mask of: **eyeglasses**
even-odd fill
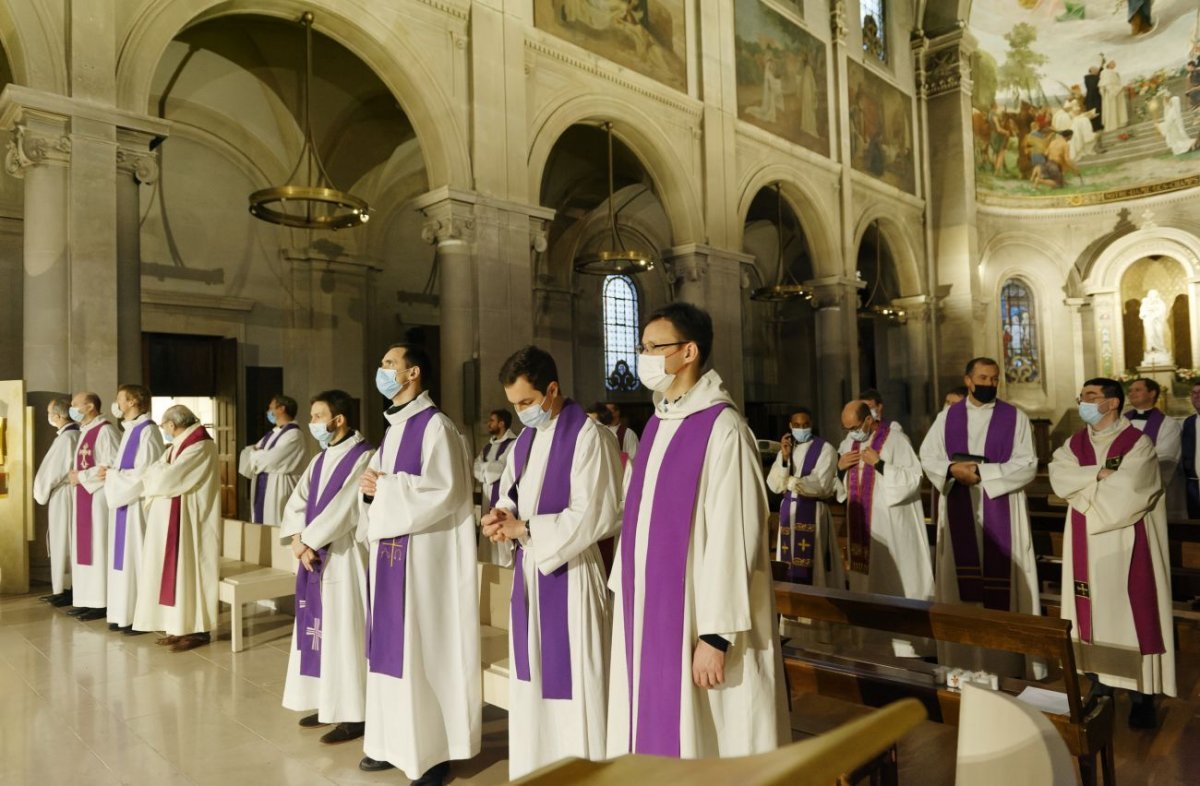
[[[681,346],[690,343],[687,341],[676,342],[660,344],[648,343],[639,343],[634,347],[639,354],[652,354],[659,350],[671,347]]]
[[[1098,403],[1108,399],[1103,393],[1090,393],[1083,396],[1077,396],[1075,400],[1077,404],[1088,403]]]

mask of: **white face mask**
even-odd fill
[[[652,391],[664,392],[670,388],[677,375],[667,373],[665,369],[665,356],[660,355],[640,354],[638,360],[638,377],[642,384]]]
[[[119,420],[124,420],[124,414],[115,401],[111,405],[111,412],[113,416]]]

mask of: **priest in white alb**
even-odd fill
[[[282,705],[296,711],[315,711],[298,721],[304,728],[338,724],[320,739],[324,744],[341,743],[364,735],[366,690],[365,627],[367,595],[366,546],[355,538],[359,514],[359,482],[374,450],[355,429],[354,401],[346,391],[328,390],[313,397],[310,407],[309,430],[322,449],[306,468],[285,507],[280,533],[299,561],[296,594],[296,615]]]
[[[834,530],[827,502],[836,492],[838,454],[835,447],[823,438],[814,436],[811,411],[798,407],[789,417],[789,431],[781,437],[781,448],[767,476],[767,488],[782,496],[779,514],[779,527],[775,547],[775,560],[786,565],[788,582],[821,587],[847,588],[841,549]]]
[[[71,569],[73,549],[74,488],[70,482],[81,427],[69,418],[70,402],[65,398],[55,398],[47,404],[47,419],[50,426],[56,430],[55,438],[39,466],[34,479],[33,491],[35,502],[48,508],[47,546],[50,563],[52,594],[42,599],[56,607],[68,606],[72,603]]]
[[[138,584],[138,597],[133,626],[135,630],[166,632],[156,643],[170,647],[172,652],[182,652],[207,644],[217,624],[221,521],[219,464],[216,445],[194,413],[183,405],[173,405],[164,412],[160,429],[171,446],[142,474],[142,492],[147,521]]]
[[[1152,441],[1121,416],[1124,394],[1120,382],[1106,378],[1089,379],[1080,391],[1079,415],[1087,425],[1057,450],[1048,468],[1052,490],[1070,504],[1064,528],[1061,614],[1072,622],[1079,670],[1093,678],[1092,694],[1111,694],[1115,687],[1131,691],[1132,705],[1129,721],[1133,728],[1155,728],[1158,723],[1154,695],[1177,696],[1169,551],[1159,461]]]
[[[851,591],[885,594],[928,600],[933,597],[933,576],[924,516],[919,494],[922,471],[920,462],[905,433],[876,421],[867,402],[857,400],[848,403],[842,411],[842,424],[847,433],[839,448],[837,499],[845,503],[850,566],[849,583]]]
[[[580,404],[563,397],[554,359],[545,351],[530,345],[512,355],[501,368],[499,379],[525,428],[513,449],[501,482],[501,495],[493,512],[484,519],[483,534],[500,545],[504,563],[515,566],[509,618],[509,778],[516,779],[563,758],[603,759],[606,755],[607,689],[610,620],[606,573],[597,544],[618,530],[620,462],[616,446],[601,424],[589,418]]]
[[[791,739],[767,539],[767,511],[763,475],[756,441],[715,371],[702,372],[713,344],[712,320],[706,312],[686,302],[675,302],[652,313],[643,330],[637,369],[641,383],[654,392],[655,413],[646,426],[636,457],[626,467],[623,525],[609,587],[615,592],[607,744],[609,757],[632,753],[688,758],[745,756],[772,750]]]
[[[151,392],[143,386],[127,384],[119,388],[112,407],[114,416],[121,420],[123,431],[116,461],[112,466],[102,466],[99,471],[105,483],[105,492],[109,507],[109,565],[107,618],[111,629],[120,629],[127,635],[137,635],[145,632],[132,629],[137,597],[137,578],[140,565],[145,526],[141,497],[142,491],[141,477],[147,467],[157,462],[164,450],[161,432],[150,417]]]
[[[278,394],[272,398],[267,411],[267,420],[271,427],[256,444],[244,447],[239,456],[238,473],[250,480],[251,523],[278,525],[282,518],[283,510],[305,466],[307,451],[302,431],[295,422],[298,410],[298,403],[289,396]]]
[[[966,363],[965,378],[968,396],[939,413],[920,447],[921,465],[940,501],[937,512],[936,577],[935,597],[939,602],[971,604],[991,609],[1041,615],[1041,600],[1025,490],[1038,472],[1029,418],[1016,407],[997,398],[1001,370],[996,360],[980,356]],[[938,644],[941,663],[1015,677],[1027,674],[1023,654],[944,644]]]
[[[364,496],[359,537],[369,543],[368,675],[363,770],[374,771],[397,767],[418,786],[441,786],[448,776],[450,760],[472,758],[480,751],[482,718],[481,671],[475,520],[469,455],[454,423],[436,408],[423,382],[434,375],[429,355],[416,345],[398,344],[386,351],[376,377],[376,387],[393,405],[384,412],[390,427],[359,484]]]
[[[1167,415],[1157,406],[1161,393],[1161,386],[1156,380],[1149,378],[1140,378],[1131,382],[1126,393],[1130,407],[1123,416],[1147,436],[1155,446],[1165,491],[1165,502],[1169,513],[1183,509],[1184,485],[1176,481],[1182,456],[1183,424],[1175,418]]]
[[[70,418],[81,425],[70,478],[74,492],[74,549],[72,567],[73,601],[74,607],[69,614],[85,621],[102,619],[106,617],[108,566],[108,508],[100,466],[114,464],[120,437],[116,428],[101,415],[99,398],[95,393],[79,392],[73,397],[69,411]]]

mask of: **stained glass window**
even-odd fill
[[[864,54],[883,63],[887,62],[887,47],[885,5],[886,0],[860,0],[860,19]]]
[[[613,391],[631,391],[638,389],[636,345],[638,341],[639,319],[637,291],[630,277],[623,275],[608,275],[604,280],[602,294],[603,329],[604,339],[604,372],[606,389]]]
[[[1004,283],[1000,293],[1000,316],[1002,333],[1003,355],[1006,378],[1009,383],[1031,383],[1040,381],[1040,363],[1036,314],[1033,296],[1027,284],[1017,279],[1010,279]]]

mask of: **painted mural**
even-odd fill
[[[848,75],[849,124],[851,148],[851,163],[854,169],[877,178],[904,191],[915,194],[915,164],[913,148],[912,99],[896,87],[855,60],[848,60]]]
[[[686,20],[683,0],[534,0],[535,26],[626,67],[651,77],[681,91],[687,90],[686,51]]]
[[[743,0],[735,4],[735,43],[738,115],[741,119],[828,157],[830,152],[826,45],[759,0]]]
[[[1200,7],[1192,0],[974,0],[969,24],[980,46],[972,60],[974,149],[977,193],[981,202],[999,204],[1096,204],[1200,185]]]

